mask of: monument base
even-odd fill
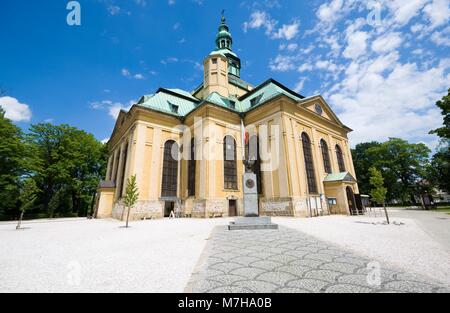
[[[251,230],[278,229],[278,225],[271,222],[271,218],[269,217],[239,217],[241,218],[236,218],[235,221],[229,223],[228,230]]]

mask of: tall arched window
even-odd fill
[[[336,153],[339,169],[340,172],[345,172],[346,170],[343,155],[342,150],[339,145],[336,145]]]
[[[302,143],[305,162],[305,167],[307,176],[308,188],[309,193],[317,193],[317,187],[314,168],[313,158],[312,153],[311,142],[309,137],[306,133],[302,133]]]
[[[123,196],[124,186],[126,183],[126,179],[125,174],[127,162],[128,154],[128,141],[123,151],[123,161],[121,167],[121,177],[122,179],[120,187],[120,191],[119,196],[121,197]]]
[[[196,169],[195,148],[195,138],[192,138],[191,142],[190,151],[190,158],[188,162],[188,196],[195,196],[195,185]]]
[[[161,193],[162,197],[177,197],[178,173],[178,155],[179,151],[177,143],[172,140],[170,140],[165,143],[164,148],[163,170],[162,185],[162,191]]]
[[[321,139],[320,143],[321,147],[322,155],[324,166],[324,171],[329,174],[332,173],[331,164],[328,150],[328,146],[325,140],[323,139]]]
[[[258,194],[262,194],[262,184],[261,165],[260,158],[259,143],[259,139],[257,135],[252,135],[248,141],[248,143],[246,149],[246,154],[248,159],[254,161],[255,161],[253,168],[255,175],[256,173],[257,183],[257,188]]]
[[[224,189],[230,189],[237,190],[237,171],[236,148],[236,143],[233,137],[229,136],[225,136],[223,145],[224,163]]]
[[[118,184],[118,180],[117,182],[118,177],[119,167],[119,163],[121,151],[120,148],[119,148],[117,152],[115,154],[115,163],[114,176],[114,180],[116,187]]]

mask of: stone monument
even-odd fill
[[[271,217],[259,217],[258,202],[257,177],[253,170],[254,161],[248,160],[244,160],[245,172],[243,176],[244,206],[244,217],[239,217],[229,224],[228,229],[233,230],[265,229],[278,229],[278,225],[271,222]]]

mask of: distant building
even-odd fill
[[[255,160],[253,168],[258,177],[259,215],[293,216],[304,217],[334,213],[347,214],[356,212],[356,207],[361,203],[347,134],[352,130],[343,124],[320,95],[305,97],[270,79],[255,87],[240,78],[242,67],[240,59],[232,50],[233,39],[223,16],[216,39],[216,48],[204,60],[204,80],[194,91],[160,88],[153,94],[144,96],[127,112],[120,112],[108,145],[110,153],[106,178],[100,185],[97,204],[97,217],[123,218],[123,200],[127,178],[136,174],[139,191],[139,202],[130,214],[132,219],[161,218],[173,212],[182,216],[203,217],[243,215],[243,156],[247,155]]]

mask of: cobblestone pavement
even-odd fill
[[[380,285],[374,285],[377,276],[370,275],[368,280],[368,273],[374,273],[372,260],[359,256],[300,232],[282,227],[278,230],[252,230],[228,231],[225,227],[219,226],[213,231],[209,242],[185,290],[187,292],[266,292],[297,293],[320,292],[356,292],[360,293],[385,292],[449,292],[450,288],[427,278],[406,273],[380,264]]]

